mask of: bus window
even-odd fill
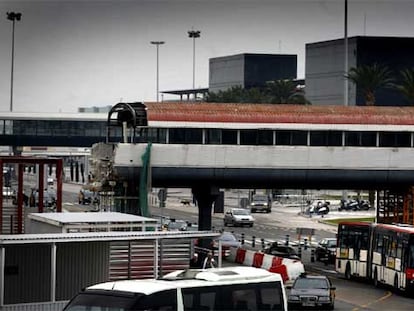
[[[414,268],[414,245],[410,245],[409,252],[409,256],[408,267],[406,268]]]

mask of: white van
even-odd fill
[[[202,270],[198,269],[181,270],[170,273],[160,279],[128,280],[108,282],[90,286],[75,296],[63,310],[70,311],[84,311],[88,310],[99,311],[108,310],[125,311],[134,310],[163,311],[238,310],[249,310],[253,311],[264,310],[287,310],[286,294],[282,279],[280,275],[266,270],[252,267],[234,266],[236,267],[214,268]]]

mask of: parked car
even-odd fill
[[[320,241],[315,249],[315,257],[317,261],[324,261],[331,262],[329,263],[335,262],[336,255],[337,239],[335,238],[325,238]]]
[[[187,221],[183,220],[172,219],[168,222],[167,226],[167,230],[170,231],[187,231],[188,225]]]
[[[232,225],[235,226],[240,226],[247,225],[251,227],[253,227],[254,221],[255,221],[250,212],[248,209],[237,208],[233,208],[229,210],[224,214],[224,226]]]
[[[16,197],[16,191],[10,187],[4,186],[2,192],[3,199],[4,198],[12,198]]]
[[[272,204],[271,200],[269,196],[264,194],[255,194],[254,196],[253,194],[252,200],[250,204],[250,211],[253,213],[257,211],[264,211],[268,213],[272,212],[271,211]]]
[[[83,205],[90,204],[99,204],[99,200],[97,197],[95,192],[86,189],[82,189],[79,191],[78,198],[78,203]]]
[[[332,310],[334,309],[335,297],[335,288],[328,277],[320,275],[309,275],[303,274],[294,281],[293,285],[285,287],[291,291],[288,294],[288,309],[290,310],[302,308],[326,308]]]
[[[54,190],[50,189],[45,189],[43,192],[43,206],[46,207],[54,207],[56,204],[56,193]],[[35,206],[39,206],[39,191],[36,189],[34,193]]]
[[[263,251],[265,254],[269,254],[275,256],[285,258],[295,259],[300,260],[300,258],[294,248],[290,246],[278,244],[277,242],[274,242],[264,249]]]

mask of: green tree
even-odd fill
[[[365,101],[365,106],[371,106],[375,105],[376,98],[375,97],[375,93],[378,89],[383,88],[390,88],[394,86],[393,81],[392,74],[387,66],[382,65],[376,64],[370,65],[364,65],[356,67],[352,67],[349,72],[345,77],[354,83],[355,83],[359,91],[363,94]]]
[[[298,88],[297,83],[291,80],[274,80],[266,82],[266,91],[268,99],[268,102],[278,104],[310,104],[310,102],[306,99],[304,89]]]
[[[405,96],[408,101],[410,105],[414,105],[414,68],[410,68],[412,69],[407,69],[401,70],[400,74],[402,79],[400,83],[394,87],[398,90]]]
[[[310,102],[306,100],[304,91],[302,89],[298,89],[296,84],[291,80],[276,80],[274,81],[270,81],[266,83],[265,87],[261,88],[258,87],[245,89],[240,86],[235,86],[223,91],[213,92],[209,92],[206,99],[209,102],[238,103],[263,103],[286,104],[310,104]]]

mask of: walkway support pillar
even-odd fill
[[[207,186],[198,186],[191,189],[196,200],[197,200],[199,212],[198,213],[198,226],[199,230],[211,230],[212,226],[212,210],[213,204],[219,195],[219,189],[218,187],[206,185]],[[210,241],[202,239],[199,246],[208,248]]]

